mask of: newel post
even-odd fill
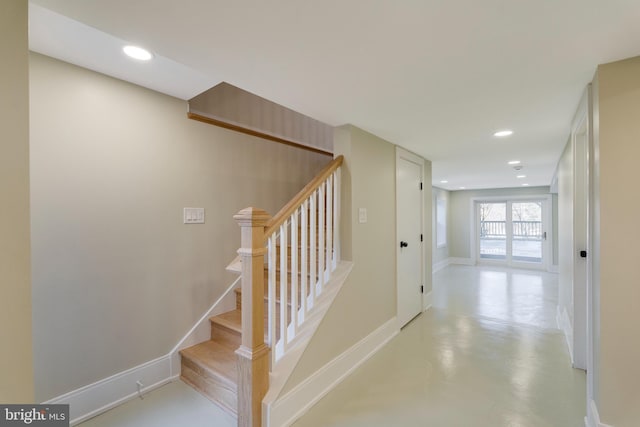
[[[264,232],[267,221],[271,218],[268,213],[260,209],[250,207],[240,211],[234,218],[241,228],[241,247],[238,251],[241,259],[242,267],[242,338],[241,345],[236,352],[238,359],[238,427],[260,427],[262,423],[262,401],[269,387],[269,348],[264,341],[264,256],[266,252],[264,241]]]

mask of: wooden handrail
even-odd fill
[[[342,165],[344,158],[341,154],[327,165],[317,174],[315,178],[311,181],[303,188],[284,206],[280,210],[272,219],[267,222],[265,232],[265,240],[278,229],[279,226],[283,224],[304,201],[311,196],[316,189],[336,170]]]

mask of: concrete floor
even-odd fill
[[[423,426],[448,427],[583,427],[585,411],[585,373],[572,369],[562,333],[554,327],[557,301],[557,275],[542,272],[489,267],[450,266],[434,275],[433,308],[414,320],[400,334],[332,391],[295,423],[295,427],[335,426],[354,427]],[[143,400],[135,400],[84,423],[82,427],[203,426],[234,426],[233,420],[183,383],[176,382],[152,392]]]
[[[143,399],[135,399],[80,424],[81,427],[174,427],[178,426],[191,427],[237,427],[237,421],[199,393],[181,381],[175,381],[159,388],[145,395]]]

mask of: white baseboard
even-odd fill
[[[569,316],[566,308],[561,308],[558,304],[557,309],[556,320],[559,328],[564,334],[566,343],[567,343],[572,365],[573,365],[574,361],[573,346],[573,330]]]
[[[559,273],[559,266],[557,265],[549,265],[548,270],[548,272],[553,273]]]
[[[423,307],[423,311],[427,311],[428,310],[432,307],[433,297],[433,293],[432,291],[425,294],[424,294],[423,298],[423,302],[424,306]]]
[[[166,355],[99,381],[68,393],[45,402],[43,404],[70,404],[70,424],[75,425],[126,402],[139,396],[137,381],[143,384],[139,391],[143,394],[172,381],[176,379],[171,374],[171,363],[170,356]]]
[[[435,273],[447,267],[450,263],[450,258],[448,258],[444,260],[437,263],[433,264],[432,269],[432,273]]]
[[[585,418],[585,427],[614,427],[607,424],[601,423],[596,403],[592,400],[590,400],[588,406],[587,411],[587,415]]]
[[[289,426],[363,363],[371,357],[399,332],[396,318],[394,317],[340,355],[327,364],[266,408],[267,427],[274,427]]]
[[[474,260],[471,258],[465,258],[451,257],[448,259],[449,263],[449,264],[466,265],[470,265],[472,266],[476,264]]]
[[[207,340],[210,336],[209,317],[231,310],[235,305],[235,299],[232,291],[239,281],[235,281],[201,317],[196,323],[168,354],[67,393],[44,402],[44,404],[70,404],[70,424],[75,425],[87,420],[139,396],[137,381],[143,384],[139,391],[143,394],[177,379],[180,374],[180,350]]]

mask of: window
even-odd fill
[[[437,248],[445,247],[447,244],[447,208],[446,199],[438,197],[436,200],[436,244]]]

